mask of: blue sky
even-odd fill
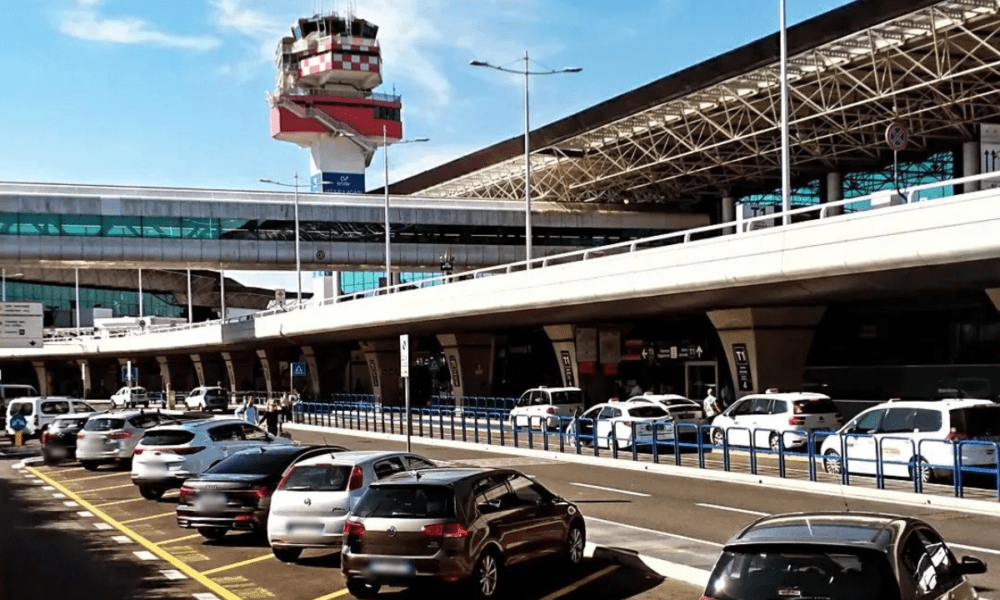
[[[308,175],[308,151],[270,139],[265,92],[274,88],[273,49],[295,19],[323,10],[348,10],[348,0],[23,0],[6,3],[0,26],[0,71],[5,75],[5,113],[0,135],[0,180],[261,189],[259,178],[290,180],[295,171]],[[390,181],[412,174],[523,132],[521,79],[516,76],[467,66],[471,58],[513,66],[527,48],[538,68],[582,67],[583,73],[532,79],[532,127],[538,127],[778,30],[777,0],[656,0],[611,2],[591,0],[354,0],[356,14],[379,25],[384,64],[383,92],[394,89],[403,96],[405,137],[429,137],[430,143],[398,146],[390,151]],[[788,19],[793,24],[848,3],[843,0],[788,0]],[[382,185],[381,168],[370,168],[367,179],[370,189]]]

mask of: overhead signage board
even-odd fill
[[[41,303],[0,303],[0,348],[38,348],[42,347],[43,331],[43,307]]]

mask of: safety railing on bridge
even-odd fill
[[[676,465],[852,485],[872,485],[879,489],[911,489],[915,493],[951,494],[955,497],[1000,498],[1000,444],[994,441],[976,440],[914,439],[902,436],[736,427],[718,427],[690,422],[645,422],[617,423],[580,417],[530,416],[518,415],[512,420],[508,411],[483,408],[475,411],[442,405],[410,409],[409,417],[412,436],[616,458],[655,463],[669,462]],[[403,407],[353,401],[349,402],[300,402],[293,407],[294,423],[380,433],[405,434],[408,415]],[[934,484],[949,481],[949,486]]]

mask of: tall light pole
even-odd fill
[[[542,71],[530,71],[529,56],[527,49],[523,56],[524,66],[523,70],[515,70],[491,64],[487,62],[475,60],[469,62],[471,66],[490,68],[509,73],[524,74],[524,130],[525,192],[525,210],[526,260],[529,264],[532,259],[532,224],[531,199],[530,129],[529,84],[529,75],[549,75],[565,73],[576,73],[581,72],[582,68],[566,67],[561,69]]]
[[[388,151],[387,128],[383,125],[384,190],[384,217],[385,239],[385,269],[386,285],[387,291],[392,285],[391,262],[389,206],[390,205],[389,188]],[[430,138],[418,138],[409,140],[401,140],[393,143],[398,144],[427,142]]]
[[[294,184],[283,183],[267,179],[260,179],[260,182],[286,187],[294,187],[294,217],[295,239],[295,253],[297,284],[297,302],[300,306],[302,302],[302,294],[301,271],[300,248],[299,204],[298,191],[300,186],[298,173],[296,172],[294,176]]]
[[[782,193],[782,224],[787,226],[790,222],[789,212],[791,208],[790,201],[790,165],[789,130],[788,67],[787,33],[786,20],[786,0],[779,0],[780,8],[780,68],[781,90],[781,132],[782,142],[781,153]]]

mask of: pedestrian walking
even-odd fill
[[[714,386],[708,386],[707,391],[707,395],[703,402],[703,408],[707,422],[711,423],[714,418],[721,412],[718,401],[714,394]]]
[[[278,427],[281,410],[280,400],[276,398],[270,398],[265,407],[263,416],[260,418],[265,424],[266,429],[269,434],[276,436],[278,435]]]
[[[291,395],[283,394],[280,402],[283,418],[283,422],[291,422],[293,416],[292,412],[293,408],[293,399]]]
[[[255,405],[256,401],[255,397],[251,396],[247,396],[244,404],[237,408],[235,416],[249,423],[254,424],[258,424],[258,410]]]

